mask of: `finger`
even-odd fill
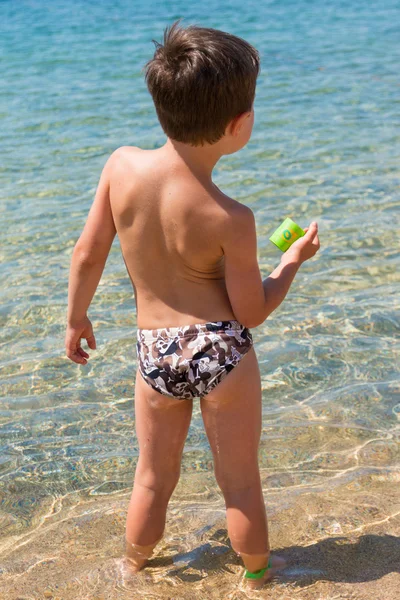
[[[306,235],[309,239],[313,239],[317,233],[318,231],[318,226],[316,222],[312,222],[309,227]]]
[[[93,333],[87,337],[86,340],[88,345],[90,349],[96,349],[96,342],[94,334]]]
[[[80,355],[76,355],[70,359],[77,364],[85,365],[87,364],[87,360],[85,358],[78,356]]]
[[[79,338],[79,339],[74,352],[75,355],[80,357],[84,359],[89,358],[89,355],[85,352],[81,346],[81,338]],[[81,364],[86,364],[87,361],[85,361],[85,362]]]
[[[75,336],[67,339],[65,345],[67,357],[74,362],[80,364],[86,364],[87,362],[84,350],[80,346],[80,337],[76,341]]]
[[[87,360],[75,351],[73,352],[68,351],[70,352],[67,352],[67,357],[73,362],[77,364],[81,364],[83,365],[87,364]]]
[[[320,243],[318,235],[316,235],[312,243],[313,245],[317,246],[318,250],[320,247]]]
[[[79,356],[81,355],[76,354],[72,359],[75,363],[83,365],[86,365],[87,363],[87,359],[84,359],[86,358]]]
[[[95,337],[93,332],[93,328],[91,323],[89,320],[88,326],[85,332],[86,333],[85,338],[90,349],[96,349],[96,342]]]
[[[84,358],[89,358],[89,354],[86,352],[80,347],[77,348],[77,353]]]

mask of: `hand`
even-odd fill
[[[82,349],[80,343],[82,338],[86,339],[88,345],[90,349],[96,349],[96,341],[93,332],[92,324],[87,316],[80,323],[68,324],[67,327],[65,342],[66,354],[69,359],[78,364],[87,364],[87,359],[89,358],[89,354]]]
[[[295,260],[302,263],[313,257],[320,248],[320,244],[318,236],[318,226],[316,222],[312,222],[309,227],[304,229],[305,235],[294,242],[284,254],[285,259]]]

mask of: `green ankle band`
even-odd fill
[[[262,578],[266,571],[272,566],[271,561],[271,559],[269,559],[267,567],[261,569],[257,571],[252,573],[247,570],[245,572],[245,578],[254,579],[258,579]]]

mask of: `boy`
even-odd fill
[[[134,570],[144,566],[163,533],[168,502],[179,479],[181,456],[191,417],[193,398],[200,397],[203,420],[213,454],[216,478],[226,502],[228,531],[233,549],[243,558],[249,585],[257,588],[285,564],[282,558],[270,557],[267,524],[258,465],[258,449],[261,427],[261,390],[259,370],[250,329],[261,324],[283,300],[301,264],[319,250],[317,224],[312,222],[305,235],[293,244],[271,275],[262,282],[258,265],[255,221],[252,210],[225,195],[211,180],[212,171],[221,156],[238,151],[249,141],[254,120],[253,104],[260,57],[252,45],[228,33],[192,26],[183,29],[177,22],[164,33],[164,45],[156,44],[155,55],[146,66],[146,79],[161,125],[168,138],[164,147],[148,151],[126,146],[115,151],[106,162],[86,225],[74,249],[71,265],[66,349],[68,358],[79,364],[86,364],[89,357],[79,342],[84,337],[92,350],[97,346],[87,311],[102,273],[115,234],[119,236],[126,267],[133,284],[137,308],[138,364],[135,389],[136,427],[140,452],[126,524],[126,552]]]

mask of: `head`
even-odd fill
[[[177,22],[165,30],[163,44],[155,43],[156,47],[154,56],[146,65],[146,81],[154,102],[160,123],[167,136],[173,140],[195,146],[220,143],[224,154],[234,152],[244,146],[250,137],[254,119],[253,104],[260,61],[258,51],[244,40],[228,33],[217,30],[192,26],[183,29]]]

